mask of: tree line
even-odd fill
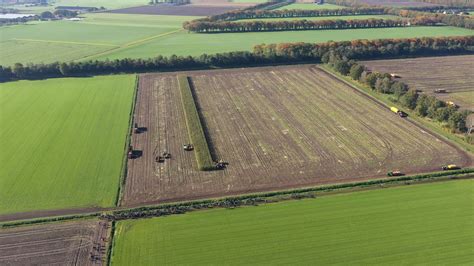
[[[434,10],[429,7],[424,8],[416,8],[412,9],[406,8],[385,8],[385,14],[395,15],[416,20],[423,20],[436,21],[443,24],[451,26],[460,27],[471,29],[474,29],[474,18],[467,16],[452,14],[435,13],[431,13],[431,11],[435,11],[440,7],[432,7],[436,9]],[[368,5],[361,5],[359,1],[355,0],[327,0],[328,3],[336,4],[351,7],[363,7]],[[448,3],[450,0],[439,0],[440,2],[444,2]],[[460,5],[461,9],[464,6]]]
[[[354,80],[366,85],[376,92],[386,94],[392,95],[391,100],[413,111],[417,115],[421,117],[428,117],[437,121],[445,123],[448,128],[453,132],[464,133],[467,131],[466,122],[467,116],[472,112],[467,110],[461,111],[456,107],[449,105],[445,102],[440,100],[435,97],[421,93],[415,88],[411,88],[406,84],[400,81],[394,80],[389,73],[384,73],[372,72],[363,65],[354,61],[343,57],[332,51],[322,57],[322,62],[327,64],[342,75],[350,76]]]
[[[474,29],[474,17],[451,14],[435,13],[404,9],[394,8],[372,7],[359,7],[347,8],[336,10],[241,10],[228,12],[223,14],[195,20],[189,21],[183,23],[183,28],[191,32],[206,33],[241,32],[270,31],[297,30],[343,29],[354,28],[398,27],[411,25],[426,26],[441,25],[441,24],[472,29]],[[364,20],[335,20],[313,21],[302,20],[280,21],[254,21],[232,22],[233,20],[244,19],[269,18],[308,17],[359,15],[373,15],[375,14],[385,14],[397,16],[406,19],[402,20],[386,20],[382,21],[374,19],[372,21]],[[343,1],[347,5],[351,5],[352,0],[336,0]]]
[[[259,21],[237,22],[207,22],[189,23],[184,26],[186,30],[198,33],[218,33],[241,32],[282,31],[313,30],[346,29],[371,28],[403,27],[416,24],[407,20],[376,19],[336,20],[320,20],[314,21],[303,19],[304,20],[281,21]],[[433,25],[434,23],[428,23],[428,21],[417,21],[417,24],[428,25]]]
[[[378,7],[358,7],[354,8],[329,9],[311,10],[292,9],[276,10],[242,10],[230,11],[222,14],[216,15],[201,19],[196,20],[198,21],[230,21],[244,19],[274,18],[282,18],[305,17],[313,17],[336,16],[361,15],[380,15],[385,13],[385,9]]]
[[[255,66],[269,64],[311,62],[320,62],[322,58],[332,52],[341,57],[355,60],[404,57],[409,56],[426,56],[433,55],[474,53],[474,36],[464,36],[462,37],[443,37],[400,39],[358,40],[339,42],[330,42],[317,44],[311,43],[296,43],[266,44],[256,45],[252,52],[241,51],[197,56],[178,56],[174,55],[167,57],[162,56],[146,59],[132,59],[128,58],[102,61],[95,60],[76,62],[63,63],[58,62],[47,64],[25,64],[17,63],[12,66],[0,66],[0,81],[5,81],[21,79],[34,79],[60,77],[82,76],[103,74],[149,72],[154,71],[174,71],[196,69],[206,69],[218,67],[228,67]]]

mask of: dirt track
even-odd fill
[[[206,130],[209,136],[214,158],[227,160],[230,164],[226,170],[210,172],[197,172],[193,153],[182,151],[182,145],[188,142],[175,74],[141,75],[135,119],[139,126],[147,127],[149,131],[131,136],[135,148],[143,151],[143,157],[129,161],[129,170],[122,203],[125,206],[211,197],[358,180],[384,176],[387,171],[399,169],[409,174],[438,170],[444,163],[470,164],[470,157],[409,122],[400,118],[383,107],[373,103],[362,95],[354,93],[351,88],[318,69],[303,66],[297,67],[260,68],[237,70],[203,71],[190,72]],[[164,151],[172,153],[172,158],[162,164],[154,162],[155,156]]]
[[[106,255],[106,244],[109,234],[109,226],[108,222],[93,220],[84,221],[56,223],[0,230],[0,265],[102,265]],[[93,255],[95,259],[91,259]]]

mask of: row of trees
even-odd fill
[[[305,20],[281,21],[260,21],[238,22],[207,22],[191,23],[184,26],[186,30],[199,33],[214,33],[237,32],[279,31],[314,30],[343,29],[368,28],[404,27],[410,25],[410,22],[406,20],[395,20],[373,19],[345,20],[325,20],[313,21],[303,19]]]
[[[274,18],[282,18],[305,17],[339,16],[358,15],[377,15],[384,14],[385,12],[384,8],[374,7],[361,7],[359,8],[352,8],[330,9],[321,9],[309,10],[295,9],[273,10],[239,10],[227,12],[222,14],[218,15],[211,16],[205,19],[201,19],[201,21],[230,21],[244,19]]]
[[[355,59],[397,58],[408,56],[428,56],[433,55],[474,53],[474,36],[466,36],[464,37],[444,37],[401,39],[359,40],[340,42],[329,42],[320,44],[302,43],[264,44],[256,45],[252,52],[233,52],[209,55],[205,54],[195,57],[182,57],[173,55],[169,57],[158,56],[150,59],[123,59],[117,60],[73,62],[68,63],[32,64],[25,65],[18,63],[11,67],[0,66],[0,80],[5,81],[19,79],[33,79],[59,77],[80,76],[116,73],[129,73],[159,71],[170,71],[196,69],[203,69],[219,67],[233,67],[281,63],[318,62],[332,53],[337,54],[340,58]]]
[[[420,12],[419,8],[410,9],[404,8],[405,9],[395,8],[386,8],[384,13],[388,14],[400,16],[417,20],[424,20],[437,21],[444,24],[457,27],[462,27],[470,29],[474,29],[474,18],[469,16],[465,16],[453,14],[431,13],[431,11],[436,11],[440,7],[425,7]],[[336,4],[345,6],[354,7],[365,7],[368,5],[362,5],[360,1],[356,0],[328,0],[328,3]],[[430,0],[434,3],[439,2],[438,4],[450,5],[450,0]],[[459,0],[461,4],[461,2],[466,0]],[[458,5],[459,7],[463,7],[463,5]],[[424,11],[430,11],[428,12],[422,12]]]
[[[424,21],[422,20],[429,21],[436,21],[440,23],[452,26],[458,27],[462,27],[470,29],[474,29],[474,18],[467,16],[465,16],[450,14],[434,13],[415,11],[416,10],[398,9],[393,8],[391,9],[386,9],[386,13],[389,14],[409,18],[413,20]]]
[[[467,110],[460,111],[455,107],[449,105],[433,96],[418,93],[416,89],[412,88],[410,89],[408,85],[400,81],[393,80],[389,73],[370,72],[365,66],[343,57],[332,51],[323,57],[322,61],[328,64],[339,73],[350,76],[354,80],[361,82],[379,93],[394,95],[390,99],[414,111],[418,116],[431,118],[440,122],[444,122],[452,131],[465,133],[467,131],[466,124],[467,117],[471,112]]]

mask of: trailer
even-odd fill
[[[399,115],[401,117],[407,117],[408,115],[408,114],[399,109],[395,107],[391,107],[390,110],[395,113]]]
[[[400,171],[396,170],[397,171],[391,171],[387,173],[387,176],[391,177],[398,176],[405,176],[403,175],[405,174]]]
[[[448,165],[444,166],[443,165],[442,170],[455,170],[460,169],[460,167],[454,164],[450,164]]]

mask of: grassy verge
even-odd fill
[[[120,180],[119,184],[116,198],[115,202],[115,206],[120,206],[120,202],[122,198],[123,187],[126,181],[128,169],[128,165],[127,163],[128,159],[127,155],[131,140],[131,136],[133,131],[133,121],[136,104],[138,90],[139,80],[138,74],[135,79],[135,85],[132,103],[129,116],[129,125],[127,133],[126,138],[124,149],[124,153],[122,162]]]
[[[186,122],[189,138],[191,142],[194,146],[194,150],[197,163],[199,169],[205,171],[210,170],[214,170],[215,168],[204,132],[197,109],[194,97],[190,86],[188,76],[179,75],[178,80],[182,102],[183,108],[185,115]]]
[[[106,261],[105,265],[110,266],[111,264],[111,259],[113,255],[114,245],[115,242],[114,239],[116,231],[116,222],[114,221],[112,221],[111,225],[110,238],[109,236],[108,246],[107,250]]]
[[[360,91],[369,95],[374,98],[388,107],[394,106],[405,112],[409,114],[409,117],[406,119],[411,119],[426,128],[434,132],[443,138],[455,144],[459,147],[472,154],[474,154],[474,145],[467,143],[464,138],[457,135],[451,133],[442,127],[441,123],[425,118],[420,117],[413,111],[401,105],[390,100],[391,95],[378,93],[374,91],[367,86],[359,82],[352,79],[351,77],[342,75],[338,73],[332,69],[327,65],[321,65],[320,67],[341,79],[351,84]]]
[[[232,197],[220,198],[173,203],[139,207],[126,209],[126,208],[109,211],[43,218],[15,221],[0,223],[0,228],[4,228],[44,223],[79,219],[90,217],[101,217],[112,221],[150,217],[156,217],[184,213],[197,210],[216,208],[232,208],[240,206],[256,205],[262,203],[270,203],[295,199],[311,198],[338,193],[348,193],[356,191],[425,183],[436,182],[458,179],[468,179],[473,178],[474,168],[468,168],[459,170],[438,172],[393,178],[376,179],[362,182],[346,183],[289,190],[250,194]]]

